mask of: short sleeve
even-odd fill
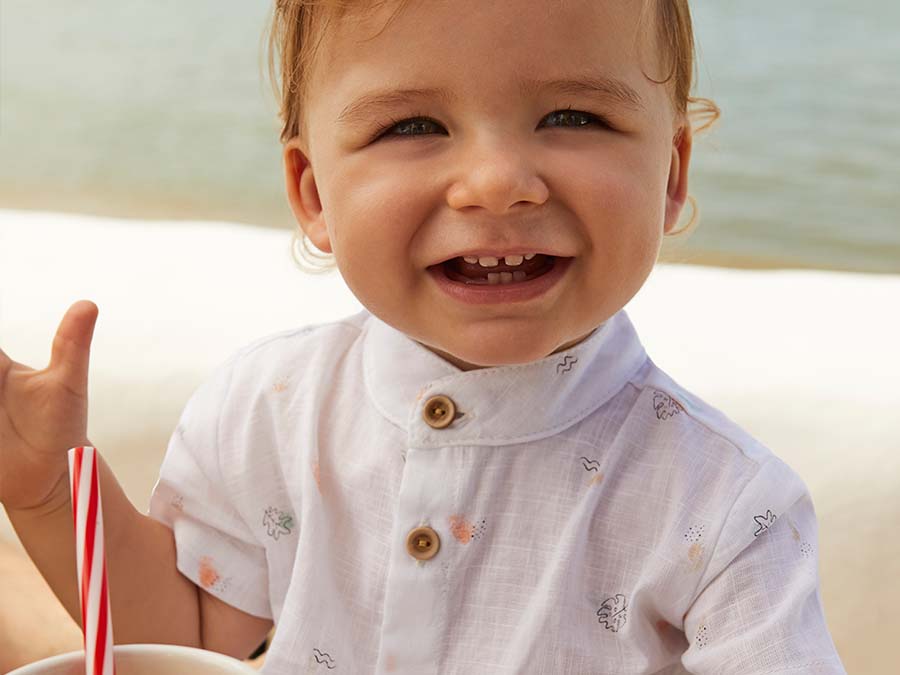
[[[224,479],[221,466],[220,426],[227,409],[234,357],[223,365],[192,394],[169,441],[158,479],[150,498],[149,515],[174,530],[178,570],[200,587],[230,605],[258,617],[273,618],[269,600],[266,552],[254,536],[238,509],[240,483]]]
[[[683,665],[691,673],[717,675],[767,675],[776,673],[846,675],[826,625],[818,579],[817,521],[811,497],[805,485],[795,472],[777,457],[772,457],[763,464],[741,492],[728,514],[692,604],[684,618],[684,632],[690,643],[682,658]]]

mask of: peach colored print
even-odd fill
[[[313,473],[316,484],[318,489],[321,495],[320,465],[319,462],[315,461],[312,466]]]
[[[595,485],[599,483],[603,480],[604,476],[605,475],[601,472],[590,479],[589,485],[591,486]]]
[[[474,530],[474,525],[466,520],[463,515],[453,515],[449,517],[450,526],[450,530],[454,537],[462,544],[467,544],[471,540]]]
[[[691,564],[691,569],[696,571],[700,569],[702,565],[703,551],[703,546],[699,543],[693,543],[688,551],[688,558]]]
[[[199,573],[199,577],[201,584],[204,588],[211,588],[220,580],[220,576],[213,566],[213,562],[211,558],[207,557],[203,557],[200,562]]]

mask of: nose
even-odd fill
[[[549,191],[545,182],[538,174],[534,166],[534,161],[506,135],[489,140],[482,138],[465,151],[461,160],[461,167],[447,194],[448,205],[456,210],[468,207],[481,207],[498,214],[504,213],[512,206],[519,203],[543,204],[549,198]]]

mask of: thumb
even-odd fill
[[[99,311],[92,301],[82,300],[74,303],[67,311],[60,323],[53,341],[49,368],[59,372],[63,379],[72,390],[86,394],[87,387],[90,347],[96,321]]]

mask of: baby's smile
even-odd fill
[[[467,284],[488,285],[506,284],[529,281],[546,273],[552,268],[555,260],[553,255],[529,253],[524,255],[508,255],[502,256],[484,255],[480,256],[476,255],[457,256],[442,263],[443,270],[451,280]]]
[[[510,256],[517,264],[511,264],[504,258],[489,256],[456,257],[441,264],[429,267],[428,271],[439,287],[448,297],[464,303],[478,305],[494,303],[519,303],[536,300],[547,294],[565,275],[573,258],[536,254],[529,260],[524,262],[524,256]]]

